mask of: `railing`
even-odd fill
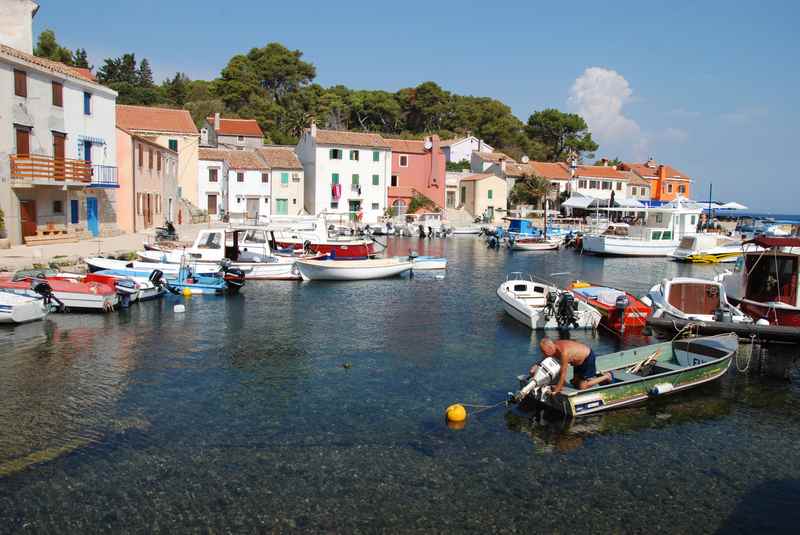
[[[10,164],[11,170],[10,175],[12,180],[40,180],[63,181],[68,180],[88,183],[92,182],[92,168],[90,163],[84,160],[58,159],[46,156],[34,155],[18,155],[10,155]]]
[[[92,166],[92,172],[91,185],[98,187],[118,187],[117,167],[96,164]]]

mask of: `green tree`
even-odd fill
[[[547,148],[549,161],[562,161],[571,149],[579,153],[596,151],[599,147],[593,140],[584,119],[576,114],[565,113],[555,109],[546,109],[542,111],[535,111],[529,118],[526,129],[529,137],[533,140],[541,142]]]
[[[146,88],[150,88],[154,86],[153,74],[149,62],[146,58],[143,58],[140,63],[136,74],[139,87]]]
[[[258,85],[263,88],[272,99],[279,102],[287,95],[311,83],[316,75],[316,70],[313,64],[301,60],[303,53],[298,50],[290,50],[279,43],[272,42],[261,48],[252,48],[246,57],[257,80]]]
[[[403,111],[399,103],[393,94],[383,91],[355,91],[350,94],[349,105],[353,124],[358,125],[359,130],[392,133],[398,132],[402,126]]]
[[[86,50],[81,48],[75,49],[73,60],[73,66],[78,67],[92,69],[88,61],[88,58]]]
[[[434,82],[429,81],[421,84],[414,88],[408,88],[399,91],[397,96],[406,117],[406,127],[414,133],[423,133],[441,130],[447,126],[447,120],[452,109],[451,95]]]
[[[165,80],[162,84],[162,92],[169,103],[177,106],[182,107],[189,101],[189,96],[191,81],[184,73],[177,72],[173,78]]]
[[[534,175],[530,175],[517,180],[509,196],[509,203],[512,205],[526,204],[527,205],[537,205],[552,192],[551,184],[547,179]]]
[[[69,49],[61,46],[57,41],[54,31],[47,29],[39,34],[36,47],[34,49],[34,55],[40,57],[63,63],[70,65],[74,64],[73,54]]]

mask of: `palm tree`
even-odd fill
[[[516,182],[510,196],[510,200],[512,204],[535,204],[540,200],[544,205],[544,232],[545,240],[547,237],[547,200],[552,190],[550,181],[535,174],[528,174]]]

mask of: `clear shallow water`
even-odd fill
[[[302,530],[346,532],[517,531],[710,531],[795,530],[800,500],[800,390],[797,385],[730,373],[721,382],[651,404],[567,423],[550,415],[523,413],[502,407],[471,417],[464,429],[455,432],[444,425],[443,408],[454,402],[492,404],[502,400],[537,354],[538,336],[504,315],[494,292],[508,271],[530,271],[565,282],[575,278],[606,282],[641,294],[662,277],[684,274],[712,275],[714,267],[678,265],[664,260],[603,259],[573,254],[492,252],[471,237],[439,241],[395,240],[391,246],[399,255],[412,248],[426,254],[447,254],[451,264],[443,281],[423,272],[413,278],[356,283],[249,283],[241,295],[229,298],[200,297],[188,300],[186,314],[173,315],[174,297],[110,315],[59,315],[39,324],[0,330],[0,532],[217,531]],[[623,346],[615,337],[580,332],[571,335],[605,353]],[[648,343],[640,338],[625,340],[627,345]]]

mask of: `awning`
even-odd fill
[[[583,196],[579,194],[575,194],[561,204],[562,207],[566,207],[575,208],[585,209],[591,206],[596,199],[592,197],[587,196]]]
[[[749,209],[745,206],[739,203],[735,202],[729,202],[724,204],[719,208],[723,209],[736,210],[745,210]]]
[[[615,199],[615,204],[617,207],[632,208],[644,208],[644,205],[636,199]]]

